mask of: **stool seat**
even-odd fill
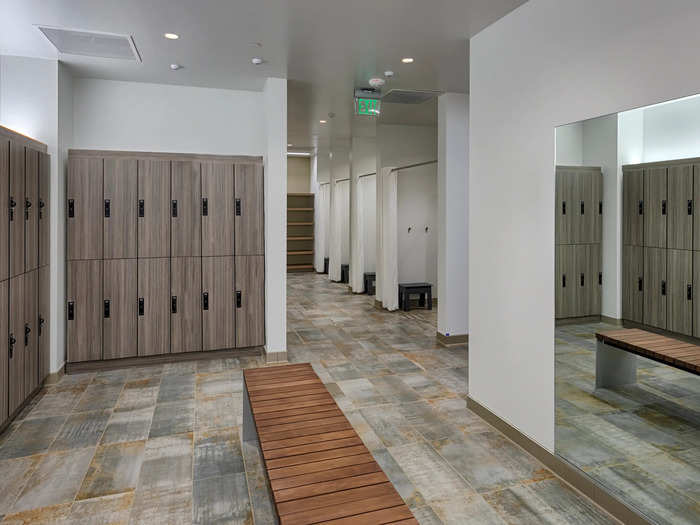
[[[410,306],[410,295],[419,295],[419,306],[425,306],[428,310],[432,310],[432,286],[430,283],[422,282],[417,283],[398,283],[399,293],[398,298],[399,308],[409,312]]]

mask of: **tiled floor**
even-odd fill
[[[587,472],[623,500],[633,505],[654,521],[661,524],[700,524],[700,377],[638,357],[638,384],[618,389],[595,389],[595,331],[615,329],[609,325],[596,323],[563,326],[556,329],[556,391],[557,425],[556,447],[558,453]]]
[[[272,523],[272,512],[259,457],[254,447],[240,444],[242,368],[259,365],[257,357],[149,367],[64,377],[59,384],[48,387],[0,439],[0,513],[7,523],[107,524],[116,523],[176,524],[181,523]],[[290,361],[310,361],[376,458],[422,524],[611,523],[609,518],[554,478],[551,473],[466,408],[467,348],[440,349],[435,342],[436,310],[387,313],[374,309],[372,297],[350,295],[344,285],[329,283],[322,275],[289,275],[288,342]]]

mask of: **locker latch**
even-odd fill
[[[140,199],[138,203],[138,215],[141,219],[142,218],[145,216],[145,203],[143,199]]]
[[[580,214],[583,215],[585,214],[584,201],[581,201],[580,204]]]
[[[43,219],[43,210],[45,207],[45,203],[43,199],[40,199],[39,202],[39,219]]]
[[[73,218],[75,216],[75,212],[74,199],[69,199],[68,202],[68,216],[69,218]]]
[[[104,300],[104,318],[110,318],[110,300]]]
[[[67,314],[68,316],[68,320],[74,320],[74,310],[75,310],[73,301],[69,301],[68,304],[68,310]]]
[[[202,198],[202,215],[204,216],[208,216],[208,198]]]
[[[31,329],[28,323],[25,323],[24,332],[24,343],[25,347],[30,345],[29,344],[29,334],[31,333]]]
[[[38,330],[38,335],[41,336],[43,331],[43,325],[45,324],[45,320],[43,317],[39,317]]]
[[[31,201],[27,199],[25,199],[25,209],[24,214],[25,220],[29,220],[29,211],[32,205]]]
[[[662,215],[666,215],[667,213],[667,202],[666,200],[662,200],[661,207]]]
[[[143,316],[145,312],[145,302],[144,298],[139,298],[138,301],[138,314],[139,316]]]
[[[104,202],[104,217],[108,219],[111,215],[111,206],[110,199],[105,199]]]
[[[566,201],[563,201],[562,204],[562,215],[566,215]]]
[[[241,199],[237,198],[236,200],[235,198],[235,215],[237,216],[241,216]]]
[[[171,215],[174,219],[175,218],[178,216],[178,201],[176,200],[172,200],[171,205]]]
[[[602,276],[602,272],[599,272],[598,277],[598,281],[599,285],[600,285],[604,284],[602,282],[603,277]]]
[[[9,356],[10,360],[13,357],[14,347],[16,340],[12,333],[9,336]]]
[[[689,215],[693,215],[693,202],[692,200],[688,200],[687,203],[687,214]]]
[[[689,284],[687,286],[687,300],[692,300],[692,286],[693,285]]]
[[[666,294],[666,281],[662,281],[661,284],[661,293],[664,297]]]
[[[208,310],[209,308],[209,297],[208,292],[203,292],[202,297],[202,304],[203,310]]]
[[[643,278],[639,277],[641,278],[638,278],[638,291],[643,291]]]
[[[241,308],[242,304],[242,295],[241,291],[236,291],[236,308]]]
[[[9,218],[11,222],[12,221],[14,220],[14,209],[16,206],[16,201],[13,199],[15,198],[10,197],[9,203],[10,207],[10,214]]]
[[[580,276],[580,286],[583,287],[584,285],[584,273],[581,273]]]
[[[564,275],[566,274],[562,275],[562,287],[566,288],[566,275]]]
[[[599,201],[599,215],[602,215],[603,213],[603,202],[601,201]]]
[[[643,202],[641,199],[638,204],[638,213],[639,215],[643,215]]]
[[[171,296],[171,313],[176,314],[177,312],[177,296]]]

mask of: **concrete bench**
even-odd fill
[[[428,310],[432,310],[432,285],[429,283],[401,283],[398,285],[399,289],[399,294],[398,298],[399,308],[409,312],[410,306],[410,295],[419,295],[419,306],[421,307],[426,306]]]

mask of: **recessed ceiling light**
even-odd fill
[[[288,142],[287,147],[291,147],[294,145],[290,143],[289,144]]]
[[[318,121],[322,124],[326,124],[327,122],[327,121],[322,119],[323,120]]]
[[[176,63],[172,64],[171,63],[170,68],[171,70],[176,71],[182,68],[183,66],[179,64],[174,64]]]
[[[402,63],[409,64],[414,62],[414,58],[410,57],[405,57],[401,59],[401,61]]]
[[[251,60],[252,64],[257,65],[255,66],[263,64],[264,61],[263,58],[259,57],[253,57]]]
[[[179,39],[179,35],[174,33],[164,33],[164,35],[163,35],[166,39],[175,40]]]

